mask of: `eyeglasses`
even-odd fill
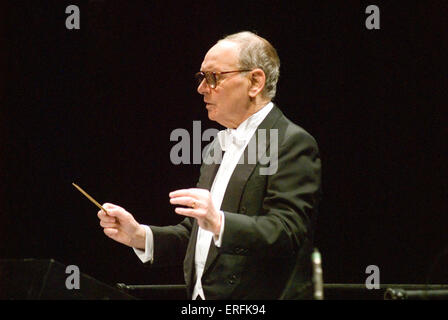
[[[218,81],[217,76],[219,75],[231,73],[253,71],[248,69],[246,70],[239,70],[220,72],[209,72],[211,71],[202,72],[202,71],[195,74],[195,78],[197,79],[198,83],[198,85],[201,84],[204,79],[205,79],[208,86],[213,89],[217,87]]]

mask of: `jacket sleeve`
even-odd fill
[[[155,266],[167,266],[182,265],[187,248],[192,227],[192,219],[187,217],[183,221],[176,225],[172,226],[150,226],[154,239],[154,251],[153,262]]]

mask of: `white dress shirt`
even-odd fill
[[[256,113],[251,116],[239,125],[237,129],[228,129],[218,132],[217,138],[221,145],[221,149],[225,152],[220,166],[216,175],[210,191],[215,208],[220,209],[228,183],[233,172],[249,141],[262,121],[273,108],[273,103],[270,102]],[[220,247],[225,224],[224,214],[220,210],[221,218],[221,227],[219,236],[217,239],[213,237],[213,233],[199,227],[195,251],[195,260],[196,282],[193,290],[192,299],[195,300],[198,295],[204,300],[206,299],[203,290],[201,280],[212,238],[216,246]],[[150,227],[144,225],[146,232],[146,242],[144,251],[134,248],[135,252],[142,262],[153,261],[153,235]]]

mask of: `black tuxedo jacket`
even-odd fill
[[[225,224],[221,247],[216,247],[212,239],[202,279],[202,284],[206,299],[286,299],[309,298],[311,283],[311,257],[314,222],[320,197],[321,167],[317,144],[313,137],[304,130],[287,119],[279,109],[275,106],[256,130],[264,129],[267,134],[267,152],[271,152],[269,135],[270,129],[277,129],[278,136],[277,171],[272,175],[260,174],[259,168],[270,166],[264,162],[247,161],[247,147],[243,156],[246,160],[237,165],[228,184],[221,207],[224,213]],[[183,265],[188,297],[190,298],[195,281],[195,269],[194,262],[198,225],[195,219],[187,217],[179,225],[162,227],[150,226],[154,236],[154,264],[181,264],[184,256]],[[210,189],[220,164],[207,164],[201,166],[198,188]],[[210,145],[209,155],[218,142],[216,138]]]

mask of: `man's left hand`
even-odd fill
[[[207,189],[191,188],[189,189],[183,189],[174,191],[169,194],[171,204],[185,206],[190,208],[175,207],[175,212],[178,214],[190,217],[197,219],[198,223],[201,228],[212,232],[215,236],[219,236],[221,225],[221,214],[216,209],[213,204],[211,194]]]

